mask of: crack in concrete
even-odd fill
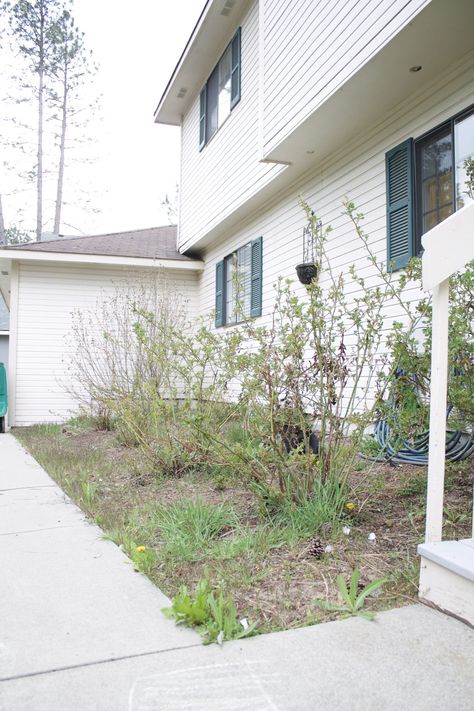
[[[180,646],[165,649],[120,656],[72,665],[54,667],[50,669],[21,674],[14,675],[7,677],[0,677],[0,683],[5,682],[12,681],[51,674],[66,671],[91,667],[132,659],[140,658],[177,651],[184,649],[203,648],[202,642]]]
[[[84,524],[81,522],[73,524],[67,525],[61,525],[43,528],[35,529],[29,529],[14,531],[0,533],[0,537],[7,536],[15,536],[23,534],[38,533],[45,531],[50,531],[66,529],[71,528],[82,527]]]
[[[34,489],[53,488],[58,488],[56,484],[52,483],[54,484],[44,485],[36,485],[19,487],[5,488],[0,489],[0,494],[4,492],[17,491],[21,491]]]

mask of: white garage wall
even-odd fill
[[[14,395],[15,399],[12,425],[66,421],[77,409],[77,403],[66,388],[70,380],[67,370],[69,359],[67,351],[73,311],[94,309],[100,300],[113,295],[118,285],[127,283],[144,272],[128,267],[112,267],[25,262],[19,265],[16,316],[16,358],[12,359]],[[171,270],[166,272],[165,282],[167,290],[179,292],[188,301],[191,314],[197,299],[197,274],[192,272]]]

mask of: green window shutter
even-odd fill
[[[216,281],[215,304],[215,326],[220,327],[224,325],[224,261],[221,261],[216,264]]]
[[[251,289],[250,312],[250,317],[256,317],[261,315],[262,309],[262,236],[251,242]]]
[[[204,86],[200,93],[200,107],[199,130],[199,149],[201,150],[204,146],[206,142],[206,114],[207,92],[207,88],[208,87]]]
[[[414,254],[414,202],[413,198],[414,188],[413,161],[413,140],[411,138],[389,151],[386,155],[387,226],[387,270],[396,271],[407,266],[408,261]]]
[[[240,98],[241,90],[240,86],[241,82],[241,30],[240,27],[232,40],[232,47],[231,52],[232,56],[231,73],[231,110],[239,102]]]

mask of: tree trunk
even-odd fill
[[[59,163],[55,210],[54,229],[54,234],[59,234],[60,228],[63,190],[64,170],[65,146],[65,142],[67,123],[67,105],[68,81],[67,64],[64,69],[63,86],[62,121],[61,130]]]
[[[41,241],[42,233],[42,215],[43,193],[43,183],[42,179],[43,167],[43,153],[42,149],[43,131],[43,103],[44,81],[44,76],[43,59],[40,59],[39,81],[38,104],[38,137],[37,160],[37,210],[36,233],[36,241]]]

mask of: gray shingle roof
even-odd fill
[[[138,257],[152,259],[189,261],[191,258],[178,252],[176,247],[177,229],[175,225],[166,226],[135,230],[123,232],[59,239],[49,241],[29,243],[7,247],[10,250],[27,250],[71,254],[87,254],[105,256]]]

